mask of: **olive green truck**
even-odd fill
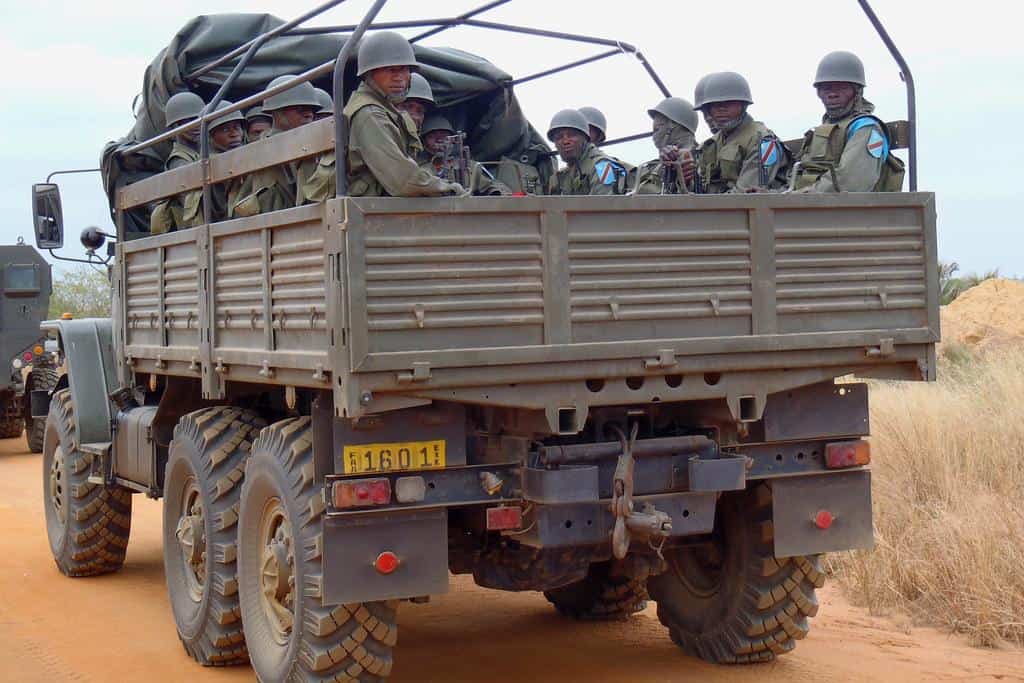
[[[934,196],[914,192],[889,194],[450,198],[345,198],[118,243],[112,265],[113,318],[51,321],[68,363],[67,383],[50,400],[44,454],[47,531],[57,565],[70,577],[116,571],[124,562],[135,492],[162,498],[166,580],[178,632],[187,651],[203,665],[250,661],[261,680],[380,680],[390,674],[400,601],[420,603],[447,591],[453,572],[496,590],[541,591],[560,613],[579,618],[625,618],[653,600],[672,639],[689,655],[723,663],[766,661],[793,649],[818,609],[822,554],[872,546],[868,388],[851,377],[933,381],[939,309]],[[115,196],[118,219],[161,198],[333,148],[336,122],[328,119],[122,187]],[[61,240],[57,187],[35,186],[38,236],[44,246]]]

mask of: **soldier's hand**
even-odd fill
[[[670,163],[677,161],[680,155],[680,150],[678,146],[672,145],[668,145],[660,150],[659,154],[661,162]]]
[[[445,192],[449,195],[457,196],[461,197],[470,195],[469,194],[468,190],[459,183],[455,182],[449,182]]]

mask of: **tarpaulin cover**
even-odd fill
[[[171,149],[169,141],[128,156],[119,151],[164,132],[164,106],[170,95],[191,89],[208,102],[228,77],[239,59],[230,60],[195,78],[191,75],[225,54],[285,22],[269,14],[222,14],[196,17],[187,23],[146,69],[141,94],[136,104],[136,123],[123,139],[105,145],[101,161],[103,180],[112,211],[118,188],[162,171],[164,159]],[[457,128],[466,131],[475,159],[492,162],[506,156],[517,159],[528,157],[531,163],[549,147],[526,119],[509,85],[513,77],[484,59],[456,49],[413,46],[441,110]],[[303,72],[332,60],[339,54],[346,37],[334,35],[304,35],[273,38],[260,48],[225,98],[234,101],[261,91],[277,76]],[[135,233],[148,231],[148,212],[143,208],[125,217],[125,232]],[[345,67],[349,93],[356,87],[355,58]],[[330,75],[313,82],[317,86],[331,92]]]

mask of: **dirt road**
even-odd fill
[[[625,624],[576,623],[559,618],[539,594],[509,594],[482,590],[460,576],[449,594],[426,605],[403,605],[394,681],[476,682],[480,681],[589,682],[746,681],[851,681],[1024,680],[1024,652],[972,649],[961,639],[926,629],[914,629],[910,635],[887,620],[873,618],[850,606],[834,588],[824,590],[820,617],[814,620],[811,635],[790,655],[773,664],[742,668],[716,667],[682,656],[673,646],[650,608]],[[159,537],[161,504],[136,496],[131,543],[125,568],[115,576],[70,580],[59,574],[50,556],[43,523],[40,456],[27,454],[24,439],[0,440],[0,652],[0,681],[27,683],[47,681],[175,681],[228,683],[254,680],[251,668],[203,669],[188,659],[177,640],[165,590]]]

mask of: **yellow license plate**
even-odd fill
[[[362,474],[412,470],[427,470],[444,468],[446,464],[445,440],[436,440],[421,442],[391,443],[356,445],[343,447],[343,469],[345,474]]]

